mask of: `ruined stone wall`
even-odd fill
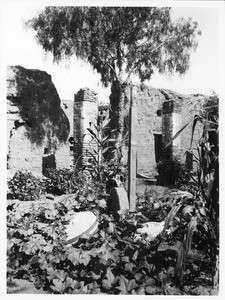
[[[60,106],[60,98],[49,74],[39,70],[26,69],[20,66],[10,66],[7,70],[7,121],[8,143],[8,152],[7,159],[9,177],[19,170],[26,170],[31,172],[36,175],[42,175],[43,169],[49,157],[53,158],[52,164],[59,168],[66,167],[70,167],[71,161],[69,154],[69,149],[67,140],[69,135],[70,127],[68,119]]]
[[[168,90],[152,88],[143,84],[142,85],[133,87],[133,98],[136,103],[137,109],[137,173],[150,176],[153,176],[156,170],[156,163],[166,152],[169,156],[173,155],[183,162],[186,163],[186,151],[190,146],[192,127],[194,115],[199,113],[206,98],[204,95],[184,95]],[[130,96],[129,92],[125,90],[127,102],[123,109],[125,128],[124,135],[127,131],[129,122],[129,100]],[[171,146],[165,150],[163,146],[167,144],[176,133],[189,121],[189,124],[178,138],[174,140]],[[201,134],[201,126],[197,125],[194,137],[194,143],[198,141]],[[171,112],[166,112],[163,108],[163,104],[169,105],[167,104],[172,103],[172,108]],[[127,156],[128,148],[124,146],[123,150],[124,162],[127,162]]]
[[[69,164],[67,163],[71,168],[72,169],[73,168],[74,160],[74,101],[72,100],[61,100],[61,107],[67,117],[69,121],[70,127],[70,131],[68,137],[67,142],[65,145],[65,152],[69,158],[68,159]],[[58,159],[58,166],[61,168],[63,168],[64,163],[60,160],[61,155]],[[57,151],[56,156],[58,153]]]
[[[137,139],[137,173],[146,175],[150,175],[155,172],[156,160],[155,141],[156,135],[162,134],[162,117],[161,113],[162,109],[162,104],[164,100],[163,95],[159,91],[159,90],[142,85],[141,87],[136,86],[133,90],[133,96],[136,103],[137,111]]]
[[[187,127],[183,130],[180,136],[181,140],[181,144],[180,148],[181,154],[181,162],[185,162],[186,158],[186,154],[185,153],[187,149],[190,149],[190,144],[191,140],[193,123],[194,119],[194,116],[197,115],[201,114],[202,109],[204,104],[207,99],[207,97],[203,95],[199,94],[195,94],[197,95],[184,95],[181,108],[182,123],[182,127],[183,126],[188,123],[189,123]],[[198,122],[195,128],[194,133],[193,139],[192,148],[194,155],[198,155],[197,150],[193,149],[197,146],[202,135],[202,125]],[[196,165],[197,164],[193,163],[193,168],[196,169]]]
[[[181,101],[176,101],[175,99],[173,100],[168,100],[163,103],[163,110],[162,115],[163,113],[162,122],[162,142],[163,148],[162,153],[163,158],[169,159],[173,157],[178,159],[179,161],[181,158],[181,138],[179,135],[174,141],[173,138],[176,134],[182,127],[182,123],[181,106],[182,105]]]
[[[89,159],[91,158],[90,152],[96,151],[97,149],[96,140],[92,138],[87,128],[89,128],[96,133],[95,125],[97,125],[98,115],[98,104],[97,100],[96,93],[87,88],[79,90],[77,94],[75,94],[74,99],[74,162],[76,167],[86,166],[88,168],[89,163]]]
[[[159,141],[162,134],[162,105],[165,100],[165,96],[157,89],[141,84],[143,85],[134,85],[132,88],[132,96],[137,108],[137,173],[145,175],[150,175],[155,173],[156,159],[158,159],[157,154],[157,145],[162,143]],[[129,86],[124,89],[123,101],[123,105],[120,109],[123,115],[124,121],[123,134],[123,138],[125,137],[129,129],[129,111],[131,94],[131,90]],[[122,150],[123,156],[123,162],[126,163],[128,158],[128,143],[126,143]],[[113,89],[110,97],[111,103],[111,108],[112,110],[110,118],[114,115],[114,106],[113,102],[116,95],[117,94],[113,95]],[[161,145],[158,148],[161,149]]]
[[[73,137],[73,133],[74,125],[73,126],[74,120],[74,101],[69,99],[68,100],[62,99],[61,102],[61,107],[67,117],[69,121],[70,127],[69,137]]]

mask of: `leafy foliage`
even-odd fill
[[[116,143],[116,139],[110,137],[112,133],[118,131],[117,129],[112,130],[111,131],[109,127],[110,119],[108,116],[103,119],[99,119],[98,125],[90,124],[94,126],[94,131],[90,128],[86,128],[91,138],[89,143],[90,147],[87,151],[87,154],[91,157],[89,160],[90,166],[89,171],[92,176],[93,181],[103,183],[107,183],[110,178],[120,177],[120,180],[124,182],[126,179],[126,167],[121,161],[122,155],[122,151],[121,149],[124,143],[122,140],[121,143]],[[93,143],[97,145],[97,149],[95,149],[91,146]],[[110,159],[110,156],[113,152],[113,158]]]
[[[137,213],[131,213],[124,218],[116,219],[108,213],[106,204],[107,194],[105,183],[84,180],[80,179],[74,194],[55,202],[41,202],[36,201],[30,206],[22,207],[16,203],[8,201],[7,227],[8,231],[7,258],[7,272],[8,278],[28,278],[34,281],[37,288],[41,288],[49,293],[60,294],[96,294],[103,293],[107,294],[158,295],[215,295],[218,291],[218,215],[218,210],[218,183],[216,179],[216,165],[213,165],[218,157],[218,145],[210,144],[208,138],[208,120],[206,120],[202,138],[200,142],[200,154],[199,175],[196,185],[189,185],[189,191],[177,191],[161,199],[153,199],[151,191],[146,191],[144,196],[137,198]],[[88,239],[83,235],[75,245],[67,245],[66,240],[65,228],[74,213],[91,209],[98,217],[99,224],[97,233]],[[163,232],[154,239],[150,239],[144,234],[137,238],[136,233],[138,228],[150,220],[165,221]],[[212,173],[211,182],[207,181],[207,176]],[[67,170],[64,174],[67,177]]]
[[[197,231],[199,239],[204,244],[204,249],[208,254],[210,258],[212,281],[214,286],[218,286],[218,272],[219,232],[219,156],[218,133],[219,128],[218,121],[218,105],[219,99],[214,93],[207,101],[203,111],[200,115],[195,115],[193,122],[191,142],[190,148],[191,149],[194,132],[197,122],[201,122],[203,126],[202,136],[197,147],[198,153],[198,157],[195,158],[198,165],[197,170],[197,180],[193,178],[196,182],[197,186],[197,192],[195,189],[195,195],[194,202],[187,204],[185,208],[182,203],[178,203],[172,208],[167,217],[165,227],[166,228],[174,221],[176,225],[172,230],[172,232],[177,230],[179,228],[178,232],[183,236],[183,241],[180,247],[177,265],[177,271],[183,272],[183,265],[185,265],[191,246],[193,234]],[[180,216],[181,210],[188,216],[188,223],[185,217]],[[174,140],[185,128],[184,126],[174,137]],[[180,282],[182,282],[182,273],[180,273]],[[183,224],[183,218],[185,221]]]
[[[133,76],[137,76],[140,81],[150,80],[153,73],[156,71],[163,74],[172,74],[174,73],[183,74],[188,70],[191,52],[196,50],[198,44],[197,39],[201,33],[198,28],[198,23],[190,19],[181,18],[172,22],[170,7],[73,7],[63,6],[59,7],[47,7],[37,16],[29,20],[26,24],[35,31],[37,42],[42,46],[45,51],[53,54],[54,61],[75,57],[89,63],[93,69],[97,71],[101,77],[101,81],[106,88],[111,83],[112,94],[110,98],[111,105],[114,116],[111,121],[111,129],[118,129],[120,130],[112,135],[120,142],[124,131],[124,123],[123,110],[125,106],[125,101],[124,97],[125,87],[130,85]]]
[[[116,80],[129,81],[131,74],[136,74],[143,81],[151,78],[152,73],[156,69],[161,73],[171,73],[176,72],[182,75],[188,68],[191,50],[197,48],[197,37],[200,33],[197,23],[191,20],[182,18],[172,23],[170,12],[170,8],[166,7],[159,8],[157,7],[48,7],[36,17],[27,22],[28,26],[34,29],[37,40],[46,52],[52,52],[55,61],[75,56],[90,63],[90,64],[101,76],[102,83],[106,86]]]
[[[18,199],[24,201],[28,201],[37,200],[41,194],[45,192],[41,180],[33,176],[31,172],[23,171],[17,171],[14,175],[8,182],[8,198]]]
[[[182,183],[180,184],[188,183],[190,179],[190,171],[186,168],[185,164],[180,163],[176,158],[172,158],[170,159],[164,159],[157,163],[158,181],[162,184],[167,184]]]
[[[54,195],[60,195],[65,194],[74,193],[78,190],[78,186],[82,183],[82,178],[78,176],[76,176],[72,170],[64,168],[65,169],[53,169],[49,168],[47,171],[47,179],[43,181],[44,186],[47,193],[51,193]]]
[[[195,236],[198,229],[201,237],[205,232],[208,237],[210,232],[204,231],[204,218],[199,224],[199,228],[194,231],[195,227],[191,226],[190,220],[194,213],[194,209],[189,207],[196,202],[188,198],[183,198],[178,194],[170,198],[150,199],[152,192],[147,190],[144,197],[139,197],[137,201],[137,213],[128,215],[125,219],[116,219],[107,213],[105,184],[97,184],[84,181],[75,194],[64,197],[61,201],[35,202],[30,206],[20,207],[17,203],[9,202],[7,218],[8,238],[8,262],[7,267],[8,277],[29,279],[35,282],[35,286],[49,293],[60,294],[93,294],[97,293],[116,294],[134,294],[165,295],[186,294],[177,284],[176,279],[179,274],[182,257],[178,260],[179,249],[176,245],[176,240],[183,238],[188,223],[190,223],[190,235],[186,240],[190,242],[185,249],[190,249],[191,241],[201,249],[204,248],[204,243],[200,245],[199,238]],[[97,233],[89,239],[84,236],[80,238],[75,245],[66,245],[65,226],[69,221],[74,213],[91,209],[98,217],[99,224]],[[138,240],[135,233],[144,221],[155,220],[160,222],[164,220],[170,209],[179,206],[165,222],[167,227],[162,235],[153,240],[149,240],[144,233]],[[184,284],[188,282],[191,265],[184,272]],[[197,287],[188,290],[189,294]],[[183,244],[179,243],[180,250]],[[199,206],[199,211],[203,212]]]

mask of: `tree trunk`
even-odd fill
[[[129,118],[130,96],[130,85],[126,83],[117,80],[112,83],[111,89],[110,102],[111,107],[110,116],[111,121],[110,124],[110,129],[111,131],[115,129],[116,131],[111,134],[111,137],[117,139],[117,143],[114,145],[119,149],[122,144],[126,147],[128,147],[128,140],[126,141],[125,139],[128,133],[129,127]],[[114,157],[115,159],[115,154]]]

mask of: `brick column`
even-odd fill
[[[182,125],[181,108],[181,104],[172,100],[170,101],[165,101],[163,104],[162,128],[162,142],[163,146],[164,146],[171,141],[172,137],[180,130]],[[172,143],[169,147],[165,148],[163,148],[163,158],[169,159],[170,158],[175,157],[179,159],[180,157],[180,147],[181,139],[179,135]]]
[[[87,128],[91,128],[95,133],[95,128],[93,124],[97,125],[98,109],[98,104],[97,100],[96,93],[87,88],[79,90],[77,94],[74,95],[74,164],[77,167],[82,167],[84,166],[89,167],[88,159],[91,157],[89,152],[97,149],[97,144],[92,139],[89,132],[88,132]]]

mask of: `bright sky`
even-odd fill
[[[51,55],[45,56],[44,52],[34,39],[34,31],[24,28],[24,22],[38,13],[43,7],[39,2],[33,1],[31,5],[23,1],[10,1],[4,7],[2,18],[4,45],[3,52],[5,65],[20,65],[26,68],[38,69],[46,71],[50,74],[59,94],[61,99],[73,99],[73,95],[81,88],[88,87],[97,92],[99,96],[100,101],[106,101],[110,93],[110,89],[103,89],[101,84],[99,75],[93,72],[90,66],[82,62],[75,59],[71,59],[70,63],[62,62],[59,65],[53,64]],[[192,54],[190,68],[186,75],[182,77],[174,76],[170,79],[155,74],[150,81],[145,83],[153,87],[160,88],[167,88],[182,93],[198,93],[209,94],[212,89],[219,93],[219,15],[220,7],[216,6],[217,1],[202,1],[207,3],[202,7],[203,2],[199,2],[200,7],[196,7],[196,1],[190,1],[183,7],[173,7],[173,14],[174,18],[181,17],[192,18],[198,22],[202,35],[199,39],[199,46],[197,52]],[[52,1],[44,3],[55,4]],[[174,3],[179,5],[183,1]],[[60,5],[65,4],[61,0]],[[136,1],[134,3],[141,3]]]

